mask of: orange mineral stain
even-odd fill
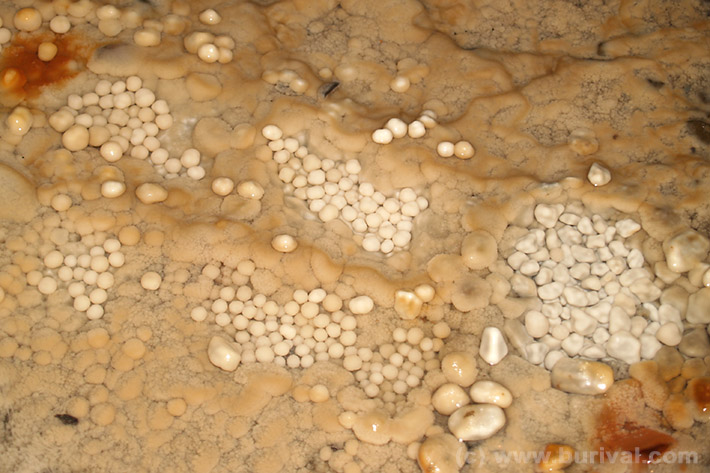
[[[61,83],[73,77],[83,70],[90,54],[97,45],[89,46],[90,42],[81,35],[72,33],[61,35],[45,33],[31,35],[20,33],[16,33],[13,38],[12,43],[3,49],[0,61],[0,87],[3,91],[14,95],[21,99],[28,98],[33,98],[39,95],[42,87]],[[44,62],[38,58],[37,52],[40,44],[45,41],[52,42],[57,46],[57,55],[50,61]]]
[[[647,471],[646,466],[659,460],[665,452],[669,450],[676,441],[669,435],[660,431],[643,426],[629,419],[612,407],[607,405],[602,408],[597,429],[598,446],[601,456],[609,457],[609,452],[620,452],[626,454],[631,459],[632,471],[637,472]]]
[[[710,415],[710,377],[699,377],[691,380],[688,384],[687,390],[688,396],[694,403],[699,412]]]

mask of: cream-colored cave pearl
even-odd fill
[[[322,384],[318,384],[311,387],[309,391],[309,398],[312,402],[317,403],[324,402],[329,399],[330,395],[328,388]]]
[[[442,157],[450,157],[454,155],[454,143],[446,141],[443,141],[437,144],[437,153]]]
[[[237,191],[240,196],[244,198],[249,199],[259,200],[263,197],[264,193],[264,188],[257,182],[250,180],[240,182],[237,187]]]
[[[41,279],[37,285],[39,292],[45,295],[53,294],[57,289],[57,281],[52,277],[46,276]]]
[[[83,126],[75,124],[68,128],[62,135],[62,144],[68,151],[77,151],[85,149],[88,145],[90,136],[88,129]]]
[[[470,403],[471,400],[465,390],[457,384],[451,383],[445,383],[438,388],[433,394],[431,400],[432,404],[436,411],[443,415],[450,415],[459,408]]]
[[[161,33],[153,28],[144,28],[136,31],[133,38],[136,45],[145,47],[156,46],[160,44],[161,40]]]
[[[470,393],[471,398],[474,402],[479,403],[495,404],[503,408],[507,408],[511,405],[513,398],[511,392],[506,388],[497,382],[489,380],[482,380],[476,382],[471,386]]]
[[[63,34],[69,31],[71,27],[71,23],[67,17],[62,15],[54,16],[50,21],[49,24],[50,29],[55,33],[59,34]]]
[[[462,140],[458,142],[454,145],[454,153],[458,158],[463,159],[469,159],[473,157],[475,153],[475,150],[473,146],[470,142]]]
[[[266,125],[262,130],[262,135],[268,140],[276,140],[280,139],[283,135],[282,130],[278,126],[274,125]]]
[[[42,17],[40,13],[37,9],[30,7],[26,8],[23,8],[17,11],[13,19],[14,26],[21,31],[31,32],[39,29],[42,23]]]
[[[68,210],[72,205],[72,200],[68,195],[64,194],[58,194],[53,197],[51,201],[51,205],[53,209],[59,212]]]
[[[372,311],[374,307],[374,302],[369,296],[363,295],[351,299],[348,303],[348,307],[352,313],[357,315],[366,314]]]
[[[393,133],[388,129],[384,128],[375,130],[372,134],[372,139],[375,143],[380,144],[387,144],[393,141]]]
[[[401,138],[407,135],[407,130],[408,128],[406,123],[402,120],[398,118],[390,118],[385,125],[385,128],[389,130],[392,134],[394,138]]]
[[[201,23],[208,25],[214,25],[219,24],[222,18],[219,13],[213,9],[210,8],[203,11],[199,14],[199,19]]]
[[[417,454],[418,464],[423,472],[454,473],[458,473],[467,461],[467,448],[465,443],[459,441],[457,438],[449,434],[439,433],[432,436],[428,436],[419,447]]]
[[[101,193],[103,197],[110,198],[115,198],[121,196],[125,192],[126,188],[125,184],[122,182],[113,180],[109,180],[102,183],[101,188]]]
[[[140,283],[143,288],[147,290],[157,290],[160,286],[162,282],[162,277],[158,273],[153,271],[149,271],[144,274],[141,278]]]
[[[444,375],[449,382],[454,383],[460,386],[465,387],[471,386],[475,380],[478,372],[475,359],[470,353],[458,351],[447,354],[441,361],[441,368]]]
[[[230,194],[234,188],[234,182],[231,178],[225,177],[218,177],[213,180],[211,185],[212,191],[216,194],[220,196],[226,196]]]
[[[164,188],[157,184],[151,183],[144,183],[139,186],[136,190],[136,195],[142,203],[149,204],[162,202],[167,199],[168,193]]]
[[[211,43],[207,43],[202,45],[198,48],[197,54],[200,59],[207,63],[213,63],[219,61],[219,48],[215,45]]]
[[[406,92],[409,88],[411,84],[410,80],[404,76],[397,76],[391,80],[390,85],[391,90],[398,93],[402,93]]]
[[[181,156],[180,159],[181,164],[185,167],[188,168],[199,165],[200,164],[201,156],[200,152],[194,148],[189,148],[184,151]]]
[[[211,340],[208,347],[208,357],[211,363],[220,368],[227,371],[235,371],[241,361],[241,357],[240,355],[232,344],[223,338],[215,335]]]
[[[422,122],[418,120],[415,120],[408,125],[408,135],[412,138],[418,138],[423,137],[426,133],[426,128]]]
[[[106,161],[111,162],[115,162],[119,160],[123,155],[123,148],[118,142],[113,140],[109,140],[101,145],[99,153]]]
[[[275,250],[280,252],[287,253],[294,251],[298,247],[298,243],[294,237],[290,235],[286,234],[281,234],[274,237],[271,242],[272,246]]]
[[[39,59],[44,62],[48,62],[52,60],[56,56],[58,49],[54,43],[50,42],[43,42],[38,46],[38,50],[37,54]]]
[[[27,108],[22,106],[17,106],[7,118],[6,122],[11,133],[15,135],[22,136],[28,132],[34,122],[32,112]]]

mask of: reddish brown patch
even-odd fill
[[[707,413],[710,411],[710,377],[704,377],[700,378],[696,378],[690,381],[688,385],[688,396],[693,401],[700,412]]]
[[[602,408],[597,431],[600,452],[628,452],[631,456],[634,466],[634,471],[641,471],[642,467],[661,457],[676,442],[671,436],[662,432],[642,426],[628,419],[624,419],[616,409],[607,405]]]
[[[3,48],[0,63],[0,88],[5,90],[22,98],[32,98],[39,95],[42,87],[54,84],[59,84],[73,77],[83,70],[90,54],[96,46],[88,46],[89,41],[82,35],[70,33],[62,35],[55,35],[51,33],[43,33],[31,35],[17,32],[13,37],[11,44]],[[56,55],[51,61],[43,62],[37,56],[38,45],[46,41],[51,41],[56,45],[58,50]]]

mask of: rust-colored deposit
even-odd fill
[[[13,36],[12,42],[2,50],[2,57],[0,61],[0,87],[4,92],[12,94],[21,99],[38,97],[43,87],[51,85],[58,85],[75,76],[83,70],[90,54],[97,47],[80,34],[72,33],[57,35],[52,33],[28,34],[18,33]],[[57,55],[50,61],[44,62],[38,58],[37,53],[39,45],[44,42],[53,42],[57,47]]]
[[[688,398],[693,401],[698,411],[707,415],[710,415],[710,377],[699,377],[691,380],[688,384]]]

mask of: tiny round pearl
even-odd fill
[[[110,198],[115,198],[121,196],[125,192],[126,188],[125,184],[119,181],[110,180],[102,183],[101,189],[101,193],[103,197]]]
[[[454,155],[454,151],[455,147],[453,143],[446,141],[442,141],[437,146],[437,153],[442,157],[450,157]]]
[[[266,139],[271,140],[277,140],[281,138],[283,134],[282,130],[278,126],[274,125],[266,125],[262,130],[262,134]]]
[[[374,131],[372,135],[372,139],[375,143],[382,144],[386,144],[390,143],[393,139],[393,133],[388,129],[384,128],[382,129],[378,129]]]
[[[199,16],[199,20],[204,24],[211,25],[215,25],[221,22],[221,17],[218,12],[213,9],[207,9],[202,11]]]
[[[233,180],[227,177],[218,177],[212,181],[211,187],[214,193],[221,196],[225,196],[230,194],[234,188],[234,184]]]
[[[143,288],[147,290],[156,290],[160,287],[162,280],[161,276],[157,272],[149,271],[144,274],[141,278],[140,283]]]
[[[426,133],[426,128],[422,122],[418,120],[415,120],[408,125],[408,135],[412,138],[418,138],[423,137]]]
[[[392,91],[399,93],[404,93],[409,89],[411,84],[409,78],[402,76],[396,76],[390,83],[390,87]]]
[[[455,144],[454,149],[454,153],[458,158],[463,159],[469,159],[473,157],[475,153],[475,150],[472,144],[467,141],[460,141]]]
[[[272,240],[272,246],[275,250],[280,252],[287,253],[294,251],[298,247],[298,243],[293,236],[285,234],[275,236]]]
[[[219,48],[215,45],[211,43],[207,43],[200,46],[197,53],[198,57],[202,60],[207,63],[213,63],[219,60]]]

